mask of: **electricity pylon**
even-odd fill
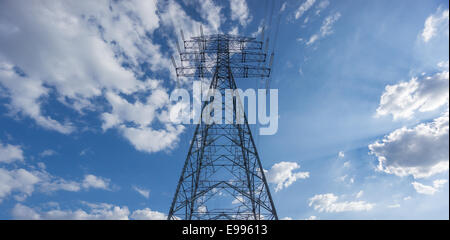
[[[222,109],[232,109],[233,120],[223,120],[221,124],[213,123],[208,125],[201,121],[197,124],[167,219],[203,220],[212,219],[234,219],[238,220],[253,219],[278,219],[275,208],[245,112],[242,112],[242,104],[239,96],[234,95],[231,101],[222,101]],[[183,51],[177,43],[182,65],[177,67],[172,57],[177,76],[200,78],[211,78],[209,90],[219,91],[224,97],[226,89],[237,89],[234,78],[260,78],[269,77],[272,59],[267,61],[267,54],[262,50],[264,43],[253,38],[224,34],[204,35],[202,30],[202,35],[185,40],[182,33]],[[212,101],[210,97],[202,106],[202,114],[204,109]],[[243,121],[238,117],[243,116]]]

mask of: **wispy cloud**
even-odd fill
[[[448,37],[449,33],[449,11],[448,9],[443,11],[439,8],[438,10],[435,14],[431,15],[426,19],[424,28],[421,35],[424,42],[428,42],[429,41],[438,34],[442,32],[445,33]]]
[[[313,6],[316,0],[306,0],[306,1],[302,3],[296,11],[295,14],[295,19],[297,19],[299,18],[307,11]]]
[[[57,152],[51,149],[46,149],[48,150],[45,150],[39,154],[41,157],[45,157],[52,156],[57,154]]]
[[[332,34],[333,32],[333,28],[332,28],[334,24],[341,16],[342,15],[338,12],[337,12],[325,18],[323,22],[319,32],[315,34],[314,33],[306,43],[307,46],[311,45],[317,41],[318,40]]]
[[[146,189],[135,186],[132,187],[132,188],[139,193],[139,194],[148,199],[150,194],[150,191]]]

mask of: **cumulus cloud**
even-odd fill
[[[52,103],[56,101],[79,113],[78,117],[82,117],[84,111],[97,111],[103,122],[102,126],[104,130],[117,128],[125,138],[133,137],[126,128],[130,126],[137,127],[145,133],[168,132],[164,127],[170,124],[163,117],[169,102],[160,102],[159,96],[164,95],[167,90],[161,87],[160,81],[148,78],[148,72],[164,72],[172,68],[167,55],[162,53],[161,46],[152,40],[156,30],[163,25],[167,28],[167,16],[164,11],[158,17],[156,1],[135,0],[129,1],[68,1],[55,3],[43,0],[49,4],[35,2],[24,4],[20,1],[2,1],[0,8],[0,24],[2,28],[2,37],[0,41],[0,87],[4,89],[2,96],[8,98],[7,106],[11,115],[20,114],[33,119],[39,126],[65,134],[70,134],[78,128],[73,122],[74,116],[53,115]],[[174,145],[178,135],[168,137],[172,142],[165,140],[155,148],[143,149],[141,143],[138,150],[149,152],[158,151]],[[215,15],[207,16],[210,28],[217,28],[220,23]],[[184,11],[176,8],[169,17],[179,20]],[[155,120],[162,122],[162,129],[153,129]],[[153,139],[160,136],[165,138],[165,134],[152,134]],[[181,131],[170,131],[172,135]],[[171,25],[175,29],[181,25]],[[210,6],[205,1],[204,6]],[[144,101],[141,96],[147,96]],[[189,21],[182,24],[189,25]],[[107,101],[97,101],[103,99]]]
[[[137,220],[166,220],[167,218],[167,216],[163,213],[155,211],[150,210],[152,209],[147,208],[140,210],[136,210],[132,213],[131,218]]]
[[[178,135],[183,132],[184,126],[180,125],[178,126],[167,126],[166,129],[155,130],[147,128],[123,127],[123,125],[120,129],[123,134],[134,147],[138,150],[151,153],[165,149],[172,149],[175,145],[178,140]]]
[[[19,203],[15,205],[12,211],[13,218],[18,219],[48,220],[52,220],[56,219],[63,220],[127,220],[130,213],[127,207],[122,207],[116,206],[109,204],[103,203],[99,204],[95,204],[85,203],[88,207],[88,211],[79,209],[73,211],[71,210],[63,210],[55,209],[47,211],[40,211],[29,207]]]
[[[317,41],[318,40],[332,34],[334,31],[333,32],[333,27],[334,23],[340,19],[341,15],[339,12],[337,12],[325,18],[322,24],[319,32],[315,34],[314,33],[306,43],[307,46],[311,45]]]
[[[0,167],[0,202],[9,195],[13,192],[17,193],[17,197],[20,201],[32,194],[35,188],[35,185],[40,181],[39,177],[31,172],[24,169],[7,170]]]
[[[37,124],[47,129],[57,131],[61,133],[66,134],[73,132],[74,129],[71,123],[61,123],[49,116],[44,116],[42,112],[40,100],[43,97],[48,96],[49,92],[49,89],[44,87],[41,80],[20,75],[14,65],[1,58],[1,51],[0,54],[0,85],[7,89],[3,95],[11,100],[6,106],[9,110],[11,115],[15,115],[20,113],[35,120]],[[0,39],[0,44],[2,43]]]
[[[377,109],[377,116],[392,115],[394,119],[405,118],[411,118],[416,111],[423,112],[431,111],[448,104],[449,100],[449,70],[437,73],[431,76],[424,76],[420,78],[414,77],[408,82],[403,82],[393,85],[387,85],[381,97],[379,106]]]
[[[14,219],[52,220],[127,220],[131,219],[142,220],[160,220],[167,219],[167,216],[161,212],[153,211],[148,208],[140,210],[135,210],[132,214],[127,206],[117,206],[105,203],[94,203],[82,202],[85,209],[79,208],[76,210],[61,210],[58,208],[45,211],[38,208],[32,208],[19,203],[15,205],[11,212]]]
[[[3,144],[1,141],[0,143],[0,163],[11,163],[17,161],[23,161],[24,159],[23,152],[21,148],[21,146],[8,144]]]
[[[441,116],[428,123],[422,123],[412,128],[408,128],[404,127],[396,130],[386,136],[381,140],[369,145],[370,153],[378,157],[378,170],[391,174],[402,176],[411,175],[415,178],[422,178],[431,176],[438,173],[448,171],[449,167],[449,115],[448,111]]]
[[[414,188],[418,193],[428,195],[433,195],[441,189],[447,182],[448,181],[444,179],[441,179],[433,181],[433,185],[432,186],[426,185],[423,184],[415,181],[416,182],[412,182],[412,184]]]
[[[46,193],[58,191],[64,190],[63,191],[77,192],[79,191],[83,188],[82,187],[80,183],[76,181],[63,179],[64,178],[56,177],[51,175],[46,172],[34,172],[39,178],[39,190]]]
[[[295,162],[281,162],[273,165],[271,169],[266,172],[266,176],[269,183],[273,183],[276,184],[275,190],[276,192],[284,188],[286,188],[299,179],[304,179],[309,178],[309,172],[293,172],[301,167]]]
[[[336,212],[359,211],[368,211],[373,208],[375,204],[364,202],[366,201],[338,201],[338,197],[331,193],[326,194],[322,194],[316,195],[309,199],[309,206],[320,212],[329,212],[331,213]]]
[[[238,20],[241,25],[245,27],[252,19],[251,15],[250,15],[248,6],[246,0],[232,0],[230,1],[231,15],[231,19],[234,20]]]
[[[313,6],[316,0],[306,0],[306,1],[302,3],[296,11],[295,14],[295,19],[297,19],[299,18],[307,11]]]
[[[106,190],[110,188],[109,187],[110,179],[108,179],[100,177],[90,174],[87,175],[86,174],[82,182],[82,187],[87,189],[91,188],[104,189]]]
[[[447,37],[449,34],[449,12],[448,8],[447,10],[438,9],[436,13],[428,17],[425,22],[424,28],[421,35],[424,42],[428,42],[429,41],[438,34],[441,33],[446,33]]]
[[[83,189],[87,190],[91,188],[103,189],[108,190],[110,180],[90,174],[85,176],[83,181],[79,182],[71,180],[67,180],[60,177],[54,176],[43,169],[36,170],[32,166],[31,169],[20,168],[9,170],[4,168],[0,168],[0,202],[11,194],[17,201],[22,201],[33,194],[36,191],[44,193],[48,193],[58,191],[66,191],[77,192]]]

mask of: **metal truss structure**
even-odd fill
[[[200,220],[229,219],[236,220],[257,219],[278,219],[276,211],[269,189],[264,172],[246,116],[244,111],[244,121],[240,121],[238,111],[242,111],[242,105],[240,96],[233,95],[232,101],[222,101],[222,110],[233,109],[233,119],[224,120],[221,124],[206,124],[201,121],[197,124],[169,213],[168,219]],[[183,39],[183,50],[178,46],[182,66],[177,66],[172,58],[178,76],[205,78],[212,78],[209,89],[219,91],[225,97],[225,89],[237,89],[235,78],[269,77],[271,61],[267,61],[267,55],[263,48],[264,43],[253,38],[225,34],[203,35],[197,37],[193,37],[189,40]],[[202,111],[213,99],[209,98],[202,104]]]

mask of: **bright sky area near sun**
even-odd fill
[[[170,56],[176,53],[175,41],[181,28],[187,37],[197,33],[201,23],[207,33],[232,33],[259,37],[266,10],[273,8],[272,37],[280,15],[271,88],[279,89],[279,130],[273,136],[256,136],[256,142],[279,216],[283,219],[449,219],[449,117],[448,113],[449,91],[449,1],[397,0],[357,1],[341,0],[271,1],[249,0],[214,1],[210,0],[153,1],[47,1],[1,0],[0,5],[0,219],[165,219],[169,209],[187,152],[193,129],[192,125],[174,125],[168,121],[167,113],[172,105],[168,97],[176,82]],[[238,87],[263,87],[256,79],[237,79]]]

